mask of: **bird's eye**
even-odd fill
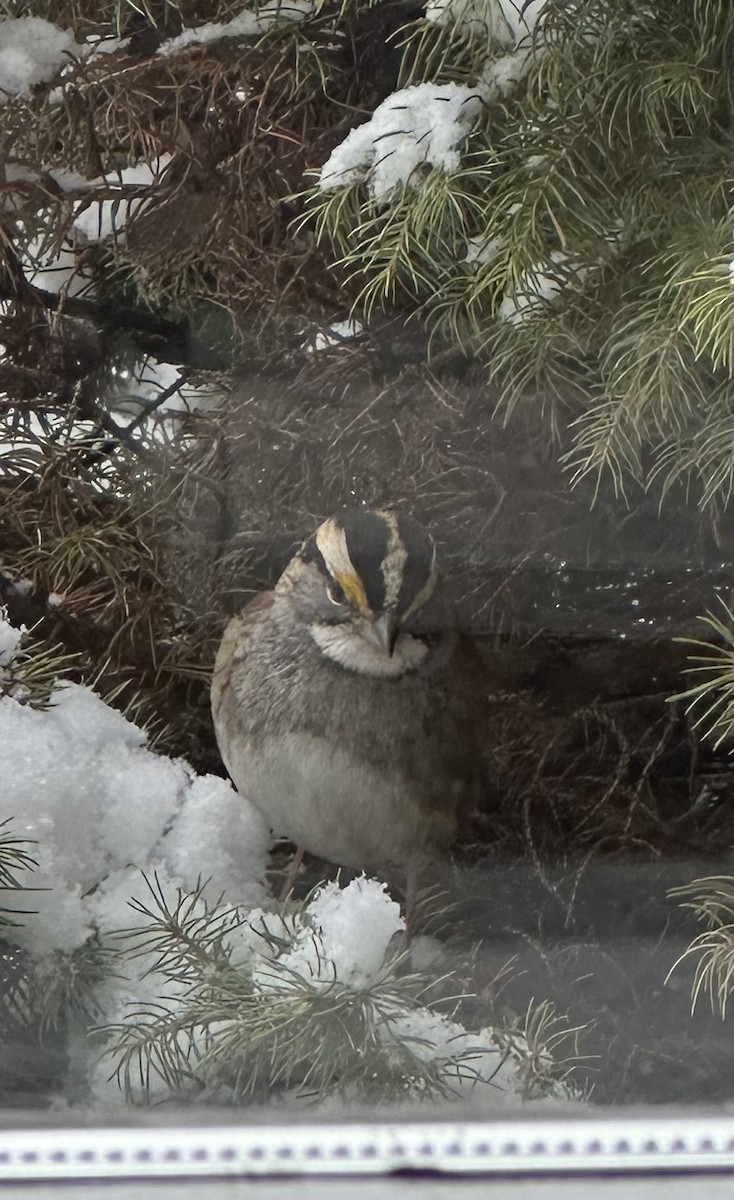
[[[334,604],[340,606],[344,604],[346,600],[346,594],[340,584],[334,580],[330,580],[327,584],[326,589],[327,595],[330,601]]]

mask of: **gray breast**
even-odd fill
[[[321,656],[308,634],[280,623],[276,612],[261,626],[235,670],[219,721],[227,725],[225,761],[238,790],[264,813],[275,833],[286,836],[316,855],[357,868],[372,869],[428,857],[436,847],[450,840],[455,830],[457,809],[468,786],[467,768],[454,742],[461,736],[446,704],[444,671],[439,656],[397,680],[355,676]]]

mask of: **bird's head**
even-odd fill
[[[416,666],[425,653],[425,645],[410,634],[414,619],[433,594],[437,579],[435,544],[428,533],[417,521],[391,510],[350,509],[324,521],[302,547],[297,558],[296,590],[298,607],[317,643],[328,656],[349,669],[367,674],[398,675]]]

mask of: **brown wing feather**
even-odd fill
[[[241,661],[247,652],[247,644],[253,631],[268,615],[274,599],[273,590],[256,595],[236,616],[231,619],[225,629],[215,660],[210,687],[211,705],[215,727],[218,731],[222,707],[227,700],[234,664]]]

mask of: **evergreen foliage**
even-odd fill
[[[14,892],[23,890],[20,880],[21,875],[34,868],[36,864],[29,848],[32,844],[27,840],[13,835],[11,818],[5,818],[0,823],[0,893]],[[14,924],[6,909],[0,907],[0,926],[8,926]],[[10,913],[19,911],[13,908]]]
[[[42,710],[50,704],[54,688],[61,677],[71,671],[78,656],[66,653],[60,644],[49,646],[41,639],[35,639],[27,634],[22,637],[11,662],[2,665],[0,673],[0,696],[8,695],[34,708]]]
[[[37,919],[33,902],[37,890],[33,877],[38,865],[33,842],[14,833],[12,817],[0,821],[0,1067],[0,1104],[31,1098],[36,1094],[61,1087],[69,1029],[75,1024],[85,1025],[99,1015],[96,992],[113,968],[113,955],[94,937],[70,954],[57,951],[37,961],[19,944],[14,931],[21,924]],[[31,644],[16,652],[13,663],[0,671],[0,695],[10,694],[18,702],[42,710],[50,703],[54,684],[68,659],[39,643]]]
[[[734,484],[734,417],[731,382],[734,312],[731,198],[732,115],[731,59],[734,12],[718,0],[667,0],[656,6],[590,0],[550,3],[530,38],[528,69],[508,96],[490,99],[467,141],[459,170],[414,176],[388,201],[371,199],[365,183],[312,194],[311,213],[318,238],[335,243],[357,289],[356,311],[367,313],[390,303],[421,312],[438,350],[458,346],[481,361],[501,388],[500,415],[506,420],[522,404],[544,405],[554,426],[572,425],[574,439],[566,459],[575,479],[610,472],[620,493],[628,476],[660,479],[667,488],[677,479],[694,480],[703,503],[726,505]],[[427,79],[468,83],[482,93],[482,80],[507,49],[492,36],[487,15],[498,7],[489,0],[476,5],[448,4],[446,23],[421,22],[407,39],[401,75],[405,84]]]
[[[188,424],[175,416],[169,425],[127,434],[122,427],[113,450],[103,448],[106,437],[114,437],[114,421],[101,402],[89,422],[76,422],[51,400],[45,414],[48,432],[35,428],[36,404],[17,404],[9,417],[22,437],[19,451],[7,453],[0,483],[3,517],[0,593],[17,621],[32,626],[33,640],[3,674],[2,690],[14,695],[29,694],[37,707],[46,702],[59,675],[93,680],[98,691],[168,746],[172,738],[198,741],[208,720],[204,695],[216,632],[215,594],[226,566],[214,564],[211,532],[219,519],[217,485],[207,462],[212,450],[207,418]],[[191,508],[196,501],[196,522],[191,521]]]
[[[126,962],[142,957],[162,999],[127,1015],[122,1023],[102,1029],[118,1080],[129,1098],[139,1102],[160,1095],[160,1084],[179,1098],[198,1092],[217,1099],[266,1102],[279,1095],[320,1101],[336,1094],[345,1100],[378,1102],[448,1098],[481,1086],[505,1090],[509,1083],[522,1097],[581,1097],[571,1076],[578,1063],[577,1029],[570,1029],[549,1004],[532,1005],[525,1016],[473,1036],[439,1015],[439,1009],[457,1009],[461,996],[445,997],[452,978],[410,972],[410,952],[389,952],[376,980],[357,986],[339,978],[308,918],[309,899],[285,902],[281,913],[242,914],[219,899],[210,904],[201,888],[170,903],[156,882],[147,881],[151,899],[131,906],[147,922],[121,934]],[[289,964],[289,953],[305,934],[312,942],[313,960],[310,970]],[[249,934],[250,944],[261,942],[257,954],[241,954]]]
[[[307,332],[351,311],[369,323],[381,311],[426,330],[435,363],[466,356],[500,388],[499,417],[541,404],[554,429],[572,427],[566,461],[573,479],[609,473],[621,493],[629,475],[667,487],[684,480],[704,505],[726,506],[733,484],[732,369],[734,301],[731,284],[732,8],[725,0],[665,0],[651,7],[628,0],[548,0],[544,7],[489,0],[448,0],[419,15],[406,4],[322,0],[264,24],[260,34],[197,41],[169,51],[182,28],[231,19],[240,5],[66,1],[59,6],[37,0],[32,11],[74,31],[79,41],[107,37],[105,51],[72,57],[56,79],[4,104],[3,329],[10,356],[4,372],[14,391],[39,398],[50,389],[47,351],[65,330],[64,373],[94,389],[109,372],[111,353],[125,344],[200,366],[224,365],[232,358],[264,365],[297,355]],[[421,165],[388,197],[371,195],[367,178],[303,195],[309,172],[318,174],[333,149],[395,90],[416,85],[464,86],[482,101],[451,167]],[[103,202],[128,218],[125,233],[90,241],[79,263],[82,285],[53,294],[33,283],[31,267],[70,236],[80,245],[75,225]],[[125,182],[116,173],[141,160],[159,164],[156,180]],[[29,5],[3,0],[0,14],[27,15]],[[89,322],[107,330],[101,345]],[[388,138],[378,153],[397,154]]]
[[[718,1012],[722,1019],[726,1017],[729,1000],[734,990],[734,878],[727,876],[694,879],[690,884],[672,891],[672,895],[680,898],[681,905],[694,913],[698,922],[706,927],[704,931],[695,937],[684,953],[676,962],[671,970],[671,974],[690,959],[696,963],[692,987],[692,1011],[703,996],[707,997],[713,1011]]]
[[[683,887],[671,890],[671,896],[680,897],[680,904],[694,913],[698,922],[706,926],[705,931],[697,935],[671,969],[671,973],[690,958],[696,960],[692,989],[692,1011],[703,995],[707,996],[714,1011],[725,1017],[729,998],[734,990],[734,876],[720,876],[694,880]],[[734,754],[734,612],[722,601],[725,619],[709,612],[702,619],[718,639],[714,643],[690,639],[680,639],[699,652],[690,656],[687,672],[695,682],[691,687],[671,700],[689,700],[688,712],[695,714],[694,727],[717,746],[728,746]]]
[[[319,2],[299,20],[279,17],[258,33],[170,47],[182,30],[228,20],[243,8],[232,3],[0,0],[0,19],[32,15],[72,30],[79,48],[50,79],[4,100],[0,152],[0,339],[6,348],[0,374],[2,532],[0,582],[12,601],[29,580],[35,592],[18,617],[79,658],[76,666],[128,711],[160,729],[168,747],[182,711],[177,743],[206,740],[205,676],[220,625],[220,600],[244,560],[215,554],[233,533],[225,472],[255,444],[269,483],[264,504],[244,517],[259,522],[298,489],[269,456],[270,444],[227,396],[238,371],[282,371],[274,390],[296,396],[283,418],[289,438],[303,437],[302,396],[320,389],[326,399],[312,419],[334,424],[332,397],[343,396],[345,376],[372,381],[386,359],[411,411],[401,476],[423,463],[447,480],[459,461],[446,456],[443,431],[420,430],[420,393],[431,387],[450,404],[439,373],[468,369],[501,420],[542,408],[575,479],[608,470],[621,491],[630,472],[666,491],[679,481],[714,511],[727,504],[734,468],[730,175],[732,10],[724,0],[666,0],[653,8],[616,0],[549,0],[544,8],[518,5],[521,43],[508,34],[508,2],[453,0],[418,11],[405,3]],[[465,88],[482,101],[456,148],[456,168],[421,167],[385,200],[371,196],[368,178],[329,191],[306,187],[353,129],[363,128],[396,88]],[[347,353],[313,356],[314,338],[352,310],[364,328]],[[133,385],[150,358],[179,365],[173,381],[144,402]],[[349,480],[346,443],[340,441],[321,473],[342,496]],[[418,356],[432,364],[417,380],[398,379],[401,361]],[[192,411],[186,387],[210,387],[208,409]],[[153,176],[131,180],[120,173],[137,164],[159,164]],[[56,284],[47,267],[60,252],[69,256]],[[508,84],[498,87],[500,65],[513,66]]]
[[[298,488],[269,455],[269,441],[227,395],[239,372],[281,371],[274,390],[295,396],[283,418],[289,438],[303,437],[302,397],[319,390],[326,399],[312,418],[336,429],[345,376],[372,382],[388,359],[391,383],[411,410],[400,476],[423,464],[447,481],[460,462],[444,452],[452,432],[420,430],[422,391],[453,404],[440,372],[466,369],[502,421],[542,408],[575,479],[608,471],[621,491],[630,472],[667,492],[678,481],[715,512],[726,506],[734,470],[732,232],[730,206],[732,9],[724,0],[666,0],[653,7],[615,0],[549,0],[544,7],[518,5],[521,43],[508,34],[509,0],[454,0],[419,11],[403,2],[320,1],[300,19],[274,19],[260,34],[194,42],[170,53],[180,30],[228,20],[243,7],[232,3],[0,0],[0,18],[37,16],[73,32],[79,48],[51,78],[2,103],[0,198],[0,408],[1,584],[12,601],[30,580],[34,596],[16,610],[28,626],[42,617],[46,641],[82,655],[76,666],[131,713],[160,729],[168,747],[182,711],[178,745],[206,739],[205,677],[221,621],[220,602],[244,557],[216,558],[237,517],[227,508],[227,470],[255,444],[269,486],[249,489],[266,500],[244,518],[262,524]],[[306,187],[353,129],[364,127],[397,87],[465,88],[482,99],[450,169],[421,167],[385,201],[371,197],[368,178],[330,191]],[[310,355],[316,337],[352,310],[364,326],[346,354]],[[150,358],[179,365],[173,381],[144,402],[133,385]],[[340,441],[321,472],[342,498],[349,481],[347,443]],[[402,361],[428,358],[432,367],[409,382],[398,375]],[[131,181],[120,173],[137,163],[159,164],[155,176]],[[185,388],[209,387],[209,407],[192,411]],[[68,255],[57,284],[47,268],[59,253]],[[499,65],[514,65],[508,84],[498,87]],[[320,498],[308,494],[300,508],[311,514]],[[496,487],[477,472],[472,489]]]
[[[693,686],[671,699],[690,701],[687,711],[695,715],[694,728],[698,729],[717,746],[730,745],[734,753],[734,613],[721,599],[725,618],[709,612],[701,618],[718,640],[714,642],[690,639],[679,639],[699,652],[688,657],[691,664],[687,669]]]

